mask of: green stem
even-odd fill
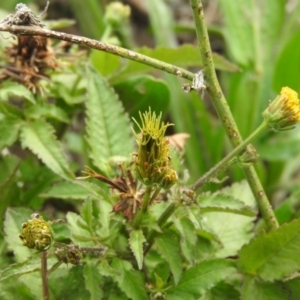
[[[152,196],[151,195],[150,204],[154,203],[153,202],[159,194],[161,190],[161,187],[158,187],[154,192]]]
[[[158,218],[157,225],[160,227],[162,227],[169,218],[174,212],[178,206],[174,203],[171,203],[162,214],[159,219]],[[152,246],[154,241],[154,239],[157,233],[156,231],[152,229],[149,233],[147,239],[147,243],[148,243],[147,247],[144,252],[144,254],[145,256]]]
[[[190,189],[195,190],[199,188],[204,184],[208,182],[211,178],[215,177],[227,167],[231,159],[232,159],[240,153],[249,144],[260,134],[268,128],[268,123],[264,121],[248,138],[243,141],[226,156],[217,164],[212,168],[203,176],[196,181],[191,187],[190,185]]]
[[[192,9],[200,52],[203,64],[203,70],[207,87],[207,91],[220,118],[233,146],[235,147],[242,143],[242,138],[240,134],[227,102],[219,84],[215,71],[207,29],[205,24],[203,8],[201,0],[190,0],[190,4]],[[243,169],[247,180],[256,200],[259,209],[266,224],[268,230],[276,230],[279,226],[269,201],[266,195],[256,172],[253,166],[243,167]]]
[[[84,37],[46,29],[36,26],[19,26],[15,25],[11,26],[6,23],[0,24],[0,31],[4,31],[9,32],[16,35],[39,36],[44,36],[49,38],[53,38],[66,41],[102,51],[109,53],[141,63],[163,71],[189,80],[193,80],[194,74],[188,71],[170,64],[164,62],[136,52],[118,46],[112,45],[96,40],[91,39]]]
[[[112,29],[111,25],[108,24],[105,28],[104,32],[101,38],[101,41],[106,42],[104,41],[108,40],[113,31],[113,27]]]
[[[141,210],[137,213],[133,221],[133,226],[134,228],[138,228],[142,220],[144,215],[147,211],[150,201],[151,196],[152,186],[147,186],[146,189],[143,199]]]

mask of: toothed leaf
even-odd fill
[[[55,136],[53,127],[49,124],[44,121],[40,120],[34,120],[36,121],[24,123],[24,125],[21,129],[21,141],[23,148],[29,148],[38,158],[42,160],[45,165],[55,173],[61,177],[67,180],[74,179],[74,175],[72,173],[70,169],[67,161],[62,150],[62,148]]]
[[[120,101],[114,91],[109,85],[104,78],[93,69],[89,67],[88,72],[88,96],[86,102],[86,109],[87,141],[90,148],[90,156],[96,166],[106,175],[110,174],[111,167],[108,162],[110,158],[118,156],[128,157],[134,148],[134,140],[130,128],[131,126],[127,115],[125,114]]]
[[[235,270],[233,262],[221,259],[217,260],[205,261],[200,263],[185,271],[182,276],[177,286],[174,287],[169,290],[167,299],[180,299],[194,299],[191,295],[198,296],[205,291],[210,289],[216,285],[219,282],[235,272]]]
[[[141,271],[142,268],[143,262],[143,243],[146,241],[144,236],[142,230],[133,230],[130,235],[129,242],[130,247],[137,261],[138,267]]]
[[[300,218],[290,223],[285,224],[277,230],[267,234],[262,232],[247,245],[242,248],[239,254],[238,266],[241,271],[253,275],[258,276],[265,280],[271,281],[279,279],[292,273],[300,269]]]

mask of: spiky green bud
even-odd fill
[[[170,188],[177,180],[177,174],[172,168],[169,153],[169,141],[165,138],[165,134],[167,127],[173,125],[168,123],[164,124],[161,120],[161,113],[157,118],[156,114],[150,110],[140,115],[142,125],[141,126],[136,122],[140,130],[140,134],[136,134],[136,138],[138,145],[138,150],[137,154],[134,158],[137,176],[146,185],[160,185],[164,188]]]

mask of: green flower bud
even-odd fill
[[[23,243],[23,245],[29,248],[34,249],[41,251],[47,250],[51,247],[53,240],[53,233],[51,227],[51,222],[44,221],[43,217],[39,216],[39,214],[32,214],[32,219],[22,224],[22,232],[19,236]]]
[[[121,3],[116,1],[117,2],[113,2],[106,6],[106,11],[104,16],[104,20],[113,27],[120,27],[124,25],[124,22],[128,21],[129,18],[131,13],[130,7]]]
[[[176,183],[178,179],[177,173],[173,169],[169,169],[169,170],[164,177],[161,183],[161,185],[164,189],[168,189]]]
[[[140,115],[142,126],[141,126],[136,122],[140,129],[141,133],[136,135],[136,139],[138,144],[138,153],[134,156],[134,161],[138,178],[146,185],[160,185],[163,187],[169,188],[177,179],[176,172],[171,167],[171,163],[169,153],[169,142],[165,137],[165,132],[168,126],[173,124],[164,124],[161,120],[161,113],[157,118],[156,114],[149,109],[149,111]]]

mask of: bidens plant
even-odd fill
[[[0,30],[16,35],[16,40],[2,39],[0,45],[0,143],[0,211],[5,217],[0,223],[4,229],[0,239],[0,299],[42,299],[77,299],[134,299],[200,300],[300,299],[299,261],[300,228],[297,179],[299,161],[286,153],[298,154],[297,128],[286,135],[287,130],[296,127],[300,115],[297,88],[285,83],[271,85],[271,75],[278,66],[268,58],[278,57],[266,46],[276,34],[274,20],[282,20],[284,8],[281,1],[269,1],[268,5],[244,7],[235,1],[217,0],[226,22],[234,22],[221,29],[224,39],[233,38],[225,43],[238,66],[211,51],[201,0],[189,0],[194,19],[199,48],[193,44],[175,45],[178,40],[171,21],[170,10],[163,0],[146,0],[153,36],[159,46],[154,49],[142,48],[134,51],[129,19],[130,7],[114,1],[101,12],[103,1],[85,3],[85,11],[101,15],[83,21],[92,39],[55,30],[65,23],[42,21],[25,4],[18,4],[15,13],[0,21]],[[215,69],[228,72],[222,85],[228,93],[228,104],[219,84]],[[274,86],[281,91],[274,101],[267,103]],[[292,148],[287,145],[287,137],[295,138]],[[168,78],[164,73],[152,72],[153,68],[174,75]],[[260,159],[266,159],[266,153],[274,160],[261,163]],[[91,51],[82,50],[77,45],[91,47]],[[235,20],[249,23],[236,27]],[[291,46],[293,56],[297,35]],[[41,211],[29,218],[33,211]],[[279,32],[292,32],[289,28]],[[98,23],[91,27],[89,21]],[[251,16],[260,19],[256,23]]]

